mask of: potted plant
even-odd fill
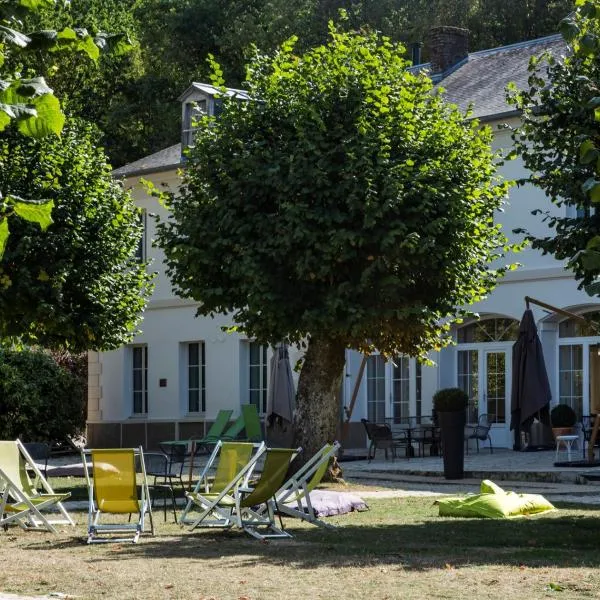
[[[577,419],[575,411],[568,404],[558,404],[551,409],[550,416],[554,438],[561,435],[572,435],[574,432],[574,427]]]
[[[433,407],[441,429],[442,451],[444,466],[444,478],[449,479],[460,479],[464,477],[464,431],[466,420],[466,410],[468,402],[468,395],[461,388],[445,388],[437,391],[433,397]]]

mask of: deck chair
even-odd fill
[[[19,525],[23,529],[32,529],[56,532],[54,525],[61,524],[75,525],[61,502],[70,497],[70,493],[56,494],[20,441],[14,441],[0,441],[0,525],[6,530],[9,524]],[[52,518],[48,515],[42,513],[48,509],[58,509],[62,516],[58,518]],[[28,469],[35,475],[35,483],[29,478]]]
[[[239,486],[235,495],[237,524],[246,532],[257,539],[276,538],[292,538],[290,534],[284,530],[280,517],[280,527],[276,525],[274,507],[276,503],[275,494],[279,490],[285,479],[291,462],[302,449],[267,448],[265,461],[259,479],[250,487]],[[264,510],[259,510],[262,505]]]
[[[204,449],[210,449],[221,439],[229,423],[233,410],[220,409],[216,418],[206,434],[201,438],[191,438],[194,442],[194,453]]]
[[[318,518],[311,503],[310,492],[319,484],[327,470],[330,460],[336,453],[341,445],[337,441],[332,444],[326,444],[306,463],[284,483],[271,502],[271,508],[281,514],[302,519],[324,528],[335,529],[333,525],[324,522]],[[306,505],[301,504],[303,499]]]
[[[193,491],[187,493],[188,502],[180,518],[180,524],[191,524],[191,529],[201,526],[206,527],[231,527],[233,523],[233,513],[236,505],[234,496],[237,489],[240,485],[248,486],[249,480],[257,461],[265,451],[264,443],[256,445],[252,443],[242,442],[227,442],[219,441],[210,456]],[[209,475],[215,468],[214,481],[210,482]],[[199,516],[189,515],[192,510],[199,511]]]
[[[136,544],[141,534],[145,532],[145,516],[148,512],[150,523],[150,533],[154,536],[154,528],[148,484],[142,446],[138,448],[124,449],[102,449],[82,451],[82,456],[89,496],[88,517],[88,544],[113,541],[118,542],[130,541]],[[123,523],[113,524],[99,522],[103,514],[129,515],[134,513],[139,514],[137,522],[128,521]],[[139,496],[136,478],[136,455],[142,479],[141,490]],[[131,533],[130,537],[116,537],[100,538],[100,534]],[[86,455],[92,455],[92,475],[90,475]]]
[[[241,407],[241,414],[227,431],[221,437],[222,440],[236,440],[244,431],[244,435],[240,438],[246,441],[261,443],[264,439],[261,422],[255,405],[251,404],[243,404]]]

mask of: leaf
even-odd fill
[[[3,256],[9,235],[8,219],[5,216],[0,222],[0,258]]]
[[[52,200],[42,200],[36,201],[30,200],[26,200],[13,196],[6,197],[11,203],[16,214],[27,221],[38,223],[44,232],[52,222],[51,214],[54,204]]]
[[[593,202],[600,202],[600,181],[599,181],[593,177],[589,177],[584,183],[581,187],[582,191],[588,195]]]
[[[28,36],[10,28],[0,25],[0,41],[7,42],[22,48],[27,47],[27,46],[31,40]]]
[[[588,138],[580,145],[579,152],[579,160],[581,164],[589,164],[598,158],[598,151],[595,145],[592,140]]]
[[[33,105],[37,115],[24,120],[19,121],[18,126],[20,132],[26,135],[34,137],[42,137],[51,133],[60,135],[65,121],[65,117],[61,110],[59,101],[54,95],[48,94],[34,100]]]
[[[573,41],[578,35],[580,33],[580,29],[574,21],[572,17],[567,17],[560,22],[559,27],[559,31],[565,40],[565,41],[569,43]]]

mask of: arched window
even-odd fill
[[[487,318],[489,319],[478,320],[458,328],[457,333],[457,343],[474,343],[491,342],[514,341],[518,338],[519,328],[519,323],[517,320],[508,318]]]
[[[599,334],[600,326],[600,311],[595,311],[580,315],[591,322],[587,323],[583,323],[578,320],[572,318],[566,319],[559,323],[559,338],[584,337],[596,336]],[[595,322],[595,328],[592,323]]]

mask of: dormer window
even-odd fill
[[[200,115],[204,115],[217,116],[221,113],[223,101],[220,95],[224,94],[229,97],[241,100],[249,100],[247,92],[230,88],[220,89],[208,84],[198,83],[194,82],[182,95],[179,99],[182,103],[182,152],[187,147],[193,145],[194,137],[195,123]],[[181,160],[185,161],[185,155],[183,155]]]
[[[207,99],[202,100],[198,100],[191,102],[184,103],[184,113],[182,133],[182,143],[183,147],[187,147],[193,145],[194,139],[194,132],[196,128],[195,124],[197,119],[203,115],[207,114]]]

